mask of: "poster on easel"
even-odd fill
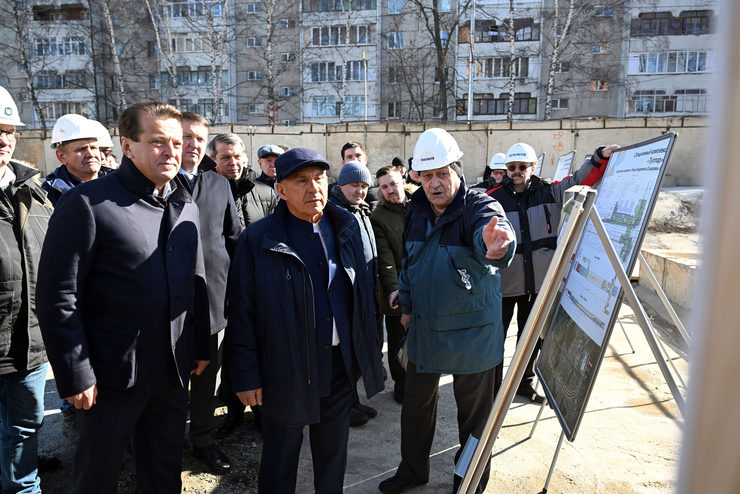
[[[621,305],[622,289],[616,274],[593,225],[589,222],[573,255],[571,265],[561,290],[560,303],[555,306],[535,371],[542,382],[548,401],[552,405],[568,439],[573,442],[587,403]],[[594,206],[606,227],[610,239],[627,274],[633,270],[659,191],[659,187],[676,138],[676,133],[669,133],[651,140],[618,149],[612,154],[599,187],[599,192]]]
[[[553,182],[558,182],[560,181],[571,173],[573,161],[576,153],[576,151],[574,150],[560,157],[557,164],[553,178]]]
[[[537,165],[534,170],[533,174],[539,177],[541,174],[543,168],[543,164],[545,159],[546,154],[544,151],[540,156],[539,154]]]

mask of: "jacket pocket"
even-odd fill
[[[127,390],[133,387],[136,382],[137,372],[136,346],[141,327],[141,322],[137,320],[108,317],[101,317],[95,319],[87,333],[89,353],[92,366],[96,376],[97,384],[116,390]]]

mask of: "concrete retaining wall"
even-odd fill
[[[653,250],[643,249],[642,253],[666,295],[673,305],[686,310],[691,306],[692,290],[698,263],[698,253],[670,251],[666,250]],[[640,285],[651,291],[655,291],[646,273],[640,275]]]
[[[677,131],[679,135],[663,185],[702,185],[703,152],[708,120],[701,118],[678,118],[673,119],[612,119],[517,122],[510,125],[505,122],[476,123],[472,124],[448,123],[443,125],[456,138],[465,155],[463,159],[467,179],[470,183],[480,177],[494,153],[503,152],[514,142],[529,142],[539,153],[546,152],[546,158],[541,176],[551,177],[559,157],[575,149],[577,163],[600,144],[617,144],[628,145],[658,136],[667,131]],[[309,147],[321,151],[334,166],[331,174],[336,176],[340,162],[340,149],[346,141],[359,141],[366,145],[370,159],[370,168],[374,171],[378,168],[389,164],[394,156],[410,157],[419,134],[429,127],[442,126],[440,122],[432,124],[392,122],[384,123],[341,125],[305,125],[286,127],[218,126],[211,129],[211,134],[233,131],[244,139],[250,161],[256,166],[256,151],[260,146],[270,143]],[[15,153],[16,158],[32,162],[46,174],[58,166],[54,152],[49,147],[49,135],[39,131],[30,131],[23,134]],[[120,156],[120,149],[115,149],[116,156]]]

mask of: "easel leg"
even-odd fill
[[[635,350],[627,333],[621,321],[621,319],[617,318],[617,322],[618,322],[621,329],[631,349],[631,353],[634,354]]]
[[[556,448],[547,478],[543,490],[538,494],[546,494],[548,491],[549,484],[551,480],[552,475],[554,471],[558,456],[562,446],[563,440],[565,436],[565,432],[561,430],[561,434]]]
[[[546,405],[548,403],[546,399],[545,399],[542,404],[539,410],[536,418],[533,424],[533,426],[528,437],[528,440],[532,438],[535,430],[540,420]]]

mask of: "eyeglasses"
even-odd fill
[[[531,165],[529,164],[521,164],[517,165],[511,164],[513,165],[507,165],[507,167],[508,171],[512,172],[516,170],[518,167],[518,170],[522,172],[527,170]]]
[[[21,132],[17,131],[12,131],[1,129],[0,130],[0,136],[5,136],[10,140],[15,140],[21,137]]]
[[[492,173],[494,175],[502,175],[506,172],[503,170],[493,170]]]

